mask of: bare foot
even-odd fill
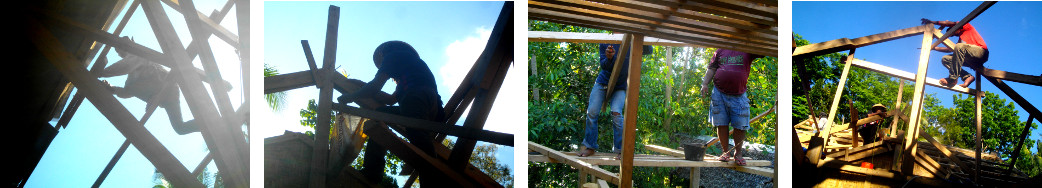
[[[973,77],[968,77],[964,80],[964,84],[961,84],[960,86],[968,88],[969,85],[974,82],[975,78]]]
[[[954,86],[955,83],[953,82],[949,83],[947,78],[943,78],[938,81],[940,85],[948,87]]]
[[[586,148],[577,155],[580,157],[586,157],[594,155],[597,152],[594,149]]]

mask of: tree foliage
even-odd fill
[[[819,115],[827,115],[842,69],[846,64],[841,63],[846,53],[832,53],[802,60],[794,59],[794,61],[802,61],[808,71],[804,75],[809,87],[804,86],[796,64],[793,65],[793,123],[799,122],[809,117],[811,108]],[[853,100],[855,107],[864,118],[871,106],[877,103],[882,104],[893,110],[897,99],[897,92],[901,82],[905,82],[901,100],[902,114],[909,115],[910,110],[907,110],[912,98],[914,82],[905,81],[879,73],[852,67],[846,80],[846,84],[841,96],[839,108],[836,115],[836,123],[846,122],[850,119],[847,99]],[[925,94],[923,101],[923,120],[920,125],[929,134],[943,144],[964,148],[973,149],[976,134],[975,115],[975,98],[970,95],[955,94],[952,98],[953,107],[944,107],[934,94]],[[1009,162],[1019,136],[1025,123],[1020,121],[1016,109],[1012,102],[1007,102],[994,93],[985,91],[985,95],[982,100],[982,141],[984,145],[983,152],[998,152],[1001,158]],[[1031,175],[1039,174],[1040,159],[1038,154],[1032,154],[1029,149],[1033,143],[1041,143],[1027,138],[1019,156],[1022,160],[1017,162],[1018,168]],[[810,43],[794,32],[796,46],[802,46]],[[898,122],[898,130],[906,130],[907,122]],[[814,106],[808,107],[808,95]],[[892,122],[884,122],[884,127],[888,127]],[[1032,124],[1032,129],[1037,126]]]
[[[691,135],[715,135],[714,130],[706,120],[708,116],[709,98],[699,94],[700,84],[708,62],[716,49],[664,47],[654,46],[651,54],[643,55],[636,133],[636,152],[644,154],[654,153],[642,147],[647,144],[676,147],[682,144],[671,138],[676,133]],[[598,44],[577,43],[528,42],[529,61],[535,59],[537,75],[529,75],[529,92],[539,92],[539,98],[532,96],[529,101],[528,122],[529,140],[559,151],[572,151],[577,150],[583,136],[586,110],[591,89],[599,70]],[[755,60],[750,74],[747,94],[751,103],[751,114],[756,115],[770,109],[777,99],[777,57],[768,57]],[[529,187],[578,187],[576,171],[564,164],[529,163]],[[673,178],[669,176],[673,168],[641,168],[633,170],[635,187],[653,187],[678,186],[687,183],[686,178]],[[752,129],[748,134],[749,141],[774,146],[776,138],[777,115],[773,113],[752,124]],[[549,31],[595,33],[606,33],[607,31],[540,21],[529,20],[528,25],[529,31]],[[599,152],[607,152],[611,149],[612,131],[609,127],[610,121],[607,111],[601,114],[598,144],[603,146]],[[667,63],[667,53],[671,49],[674,61]],[[609,171],[618,172],[618,167],[607,167]]]

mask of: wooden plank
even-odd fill
[[[250,29],[250,0],[235,0],[237,24],[237,30],[239,38],[239,42],[240,46],[237,47],[242,73],[241,76],[243,92],[243,97],[246,99],[250,99],[251,87],[251,82],[250,75],[252,69],[250,67],[251,62],[250,58],[251,54],[250,45],[251,47],[250,40],[251,40]],[[226,7],[222,12],[228,12]],[[234,0],[228,0],[230,4]],[[249,121],[245,124],[249,127]]]
[[[221,117],[228,126],[225,126],[230,134],[225,136],[230,137],[234,140],[242,140],[233,143],[241,156],[249,156],[249,146],[245,143],[246,138],[242,131],[241,124],[235,124],[239,121],[228,95],[231,85],[221,84],[210,84],[210,90],[213,95],[219,111],[222,115]],[[207,79],[218,80],[224,80],[219,69],[215,58],[209,44],[208,39],[211,33],[203,30],[205,24],[200,22],[207,17],[201,13],[195,15],[189,14],[183,14],[194,42],[200,47],[197,50],[202,64],[208,76]],[[180,0],[181,9],[190,12],[198,12],[195,8],[194,4],[192,0]],[[246,165],[247,170],[249,165]]]
[[[1042,111],[1041,111],[1028,101],[1016,91],[1005,83],[1005,82],[999,79],[991,77],[984,77],[1004,93],[1012,100],[1027,112],[1028,112],[1030,116],[1038,117],[1042,117]]]
[[[509,146],[513,147],[514,135],[510,134],[478,129],[466,128],[468,127],[440,123],[413,118],[400,116],[386,113],[338,104],[333,104],[332,108],[338,111],[362,117],[381,121],[387,123],[399,125],[408,128],[427,132],[431,132],[455,136],[459,138],[463,138],[476,140],[495,144]]]
[[[833,98],[828,115],[826,122],[834,122],[839,103],[840,103],[840,98],[845,88],[845,83],[850,71],[851,66],[847,65],[848,66],[844,66],[841,76],[838,81],[837,89],[834,93]],[[813,163],[814,163],[819,167],[824,164],[817,161],[820,159],[821,154],[825,148],[821,147],[821,145],[816,145],[812,143],[809,149],[809,157]],[[830,132],[831,126],[825,126],[825,129],[815,134],[815,137],[819,137],[823,138],[822,144],[826,144],[829,142]],[[855,49],[851,49],[846,59],[848,61],[852,59],[855,53]]]
[[[472,182],[467,179],[459,172],[452,169],[445,163],[435,157],[429,155],[415,146],[400,138],[390,131],[386,125],[377,125],[373,126],[364,126],[364,130],[365,134],[369,135],[369,142],[379,144],[387,148],[390,152],[404,161],[408,164],[412,165],[419,169],[435,169],[445,174],[445,176],[458,183],[463,187],[476,187]]]
[[[553,161],[561,162],[578,169],[582,169],[594,176],[600,179],[606,180],[614,184],[619,185],[620,180],[618,176],[613,173],[592,165],[592,164],[576,159],[576,157],[570,156],[548,148],[533,142],[529,141],[528,144],[528,148],[537,152],[543,154]]]
[[[745,12],[720,8],[713,6],[707,6],[707,5],[697,1],[682,1],[678,2],[678,0],[637,0],[648,3],[653,3],[671,7],[677,4],[682,4],[680,7],[684,9],[701,12],[733,18],[770,26],[778,26],[776,15],[772,18],[749,14]]]
[[[946,172],[941,170],[941,166],[938,162],[934,161],[931,157],[927,155],[921,150],[920,149],[917,153],[916,158],[916,163],[917,163],[923,167],[923,169],[931,173],[936,177],[943,177],[945,173],[946,174],[950,174],[950,172]]]
[[[231,46],[234,47],[239,47],[239,37],[229,31],[219,24],[220,20],[211,19],[201,12],[197,11],[194,7],[187,9],[185,8],[185,4],[191,5],[191,3],[183,3],[190,1],[186,0],[162,0],[162,2],[166,4],[174,10],[186,17],[199,17],[198,21],[200,25],[199,29],[205,29],[207,33],[207,38],[211,33],[223,40]],[[194,39],[191,43],[195,43]],[[188,24],[192,26],[192,23]]]
[[[618,50],[616,50],[613,66],[611,70],[611,74],[605,91],[605,96],[601,105],[603,107],[598,112],[604,111],[607,107],[609,101],[611,101],[613,93],[615,92],[615,87],[619,77],[621,70],[622,65],[630,62],[624,62],[624,52],[631,51],[632,46],[631,43],[633,36],[632,34],[625,34],[623,38],[623,42]]]
[[[902,169],[901,172],[908,173],[912,172],[914,165],[914,155],[916,152],[916,140],[920,134],[919,122],[921,118],[922,106],[926,81],[926,76],[931,48],[928,45],[933,38],[927,34],[922,41],[922,46],[920,50],[920,56],[917,71],[915,75],[915,85],[914,87],[909,125],[907,128],[905,141],[902,153],[903,159],[901,165]],[[933,24],[927,24],[931,29],[923,33],[928,34],[932,32]]]
[[[840,159],[847,155],[869,151],[880,147],[885,148],[886,141],[881,141],[880,142],[876,142],[858,147],[851,148],[851,149],[838,152],[829,154],[825,157]],[[842,159],[848,161],[852,161],[854,160],[847,158],[849,159]]]
[[[852,39],[844,38],[818,43],[810,44],[798,47],[793,52],[793,57],[810,57],[827,54],[880,43],[913,36],[924,34],[923,32],[931,30],[934,27],[924,25],[923,26],[919,26],[881,33]]]
[[[531,1],[529,5],[535,7],[545,9],[551,9],[556,8],[565,13],[588,14],[612,17],[621,20],[629,21],[632,23],[638,23],[645,26],[649,26],[649,30],[655,30],[661,28],[684,31],[691,33],[719,39],[738,41],[768,45],[777,44],[777,33],[770,33],[750,32],[735,28],[706,23],[693,20],[677,18],[672,19],[659,17],[659,14],[646,12],[622,7],[612,6],[604,6],[603,4],[577,0],[556,0],[543,2],[535,1]]]
[[[620,168],[620,188],[629,188],[633,186],[632,180],[633,164],[633,157],[635,149],[635,135],[637,117],[639,102],[641,69],[642,61],[643,34],[633,34],[632,45],[630,52],[630,60],[628,78],[628,82],[626,94],[625,109],[621,157],[622,161]]]
[[[996,3],[996,1],[985,1],[960,21],[951,27],[954,29],[949,30],[941,37],[939,37],[939,41],[933,43],[927,48],[924,47],[923,49],[932,49],[937,46],[949,37],[953,35],[956,31],[961,30],[962,26],[971,21],[990,7]],[[932,28],[933,24],[930,24]]]
[[[545,10],[534,7],[529,7],[529,15],[531,19],[544,20],[554,22],[598,29],[610,30],[618,32],[631,33],[643,33],[649,36],[688,43],[696,45],[728,49],[746,52],[753,54],[769,56],[773,56],[777,55],[777,51],[776,46],[751,46],[742,44],[730,43],[723,43],[716,41],[711,41],[688,34],[681,31],[658,29],[660,31],[654,31],[644,26],[610,20],[573,15],[563,14],[549,10]]]
[[[37,50],[67,78],[77,86],[80,92],[85,93],[87,99],[91,101],[104,116],[149,160],[172,184],[187,187],[202,187],[202,184],[189,176],[189,172],[181,164],[148,130],[141,126],[137,125],[137,121],[129,111],[116,100],[112,93],[107,90],[97,78],[89,74],[83,66],[78,63],[69,52],[65,51],[58,39],[38,21],[30,18],[29,23],[29,37],[35,44]]]
[[[701,161],[691,161],[675,157],[634,157],[633,166],[648,167],[735,167],[733,168],[743,167],[738,165],[732,161],[728,162],[719,161],[716,157],[707,156]],[[593,156],[591,157],[574,157],[574,159],[593,165],[606,166],[621,166],[621,161],[613,158],[616,156]],[[767,160],[747,160],[747,164],[745,167],[770,166],[771,162]],[[531,162],[540,162],[553,163],[549,160],[551,157],[537,155],[530,155],[528,161]],[[562,154],[570,156],[567,152]],[[558,162],[562,162],[561,160],[557,160]]]
[[[821,162],[824,166],[832,168],[836,168],[840,170],[867,175],[891,179],[898,177],[898,174],[887,170],[882,170],[862,168],[858,166],[851,165],[844,161],[837,160],[829,158]]]
[[[92,186],[94,188],[100,187],[102,183],[107,177],[109,173],[110,173],[114,166],[125,152],[129,146],[130,145],[130,141],[129,140],[125,140],[118,150],[116,152],[106,167],[102,170],[102,172],[96,180]]]
[[[506,2],[503,6],[484,50],[478,61],[489,62],[484,75],[476,75],[481,78],[479,87],[467,118],[464,122],[463,127],[474,129],[483,129],[491,109],[500,90],[511,63],[513,62],[513,39],[514,35],[513,12],[513,2]],[[476,140],[461,138],[456,141],[451,155],[448,160],[450,166],[456,169],[462,169],[466,167],[473,153],[474,148],[476,144]]]
[[[248,165],[243,164],[247,158],[242,152],[242,148],[235,148],[244,145],[245,140],[239,140],[232,136],[231,129],[215,125],[222,125],[222,121],[217,115],[219,114],[206,90],[202,84],[202,80],[198,74],[180,74],[179,82],[181,90],[195,119],[201,123],[202,134],[210,151],[215,153],[215,158],[219,171],[227,184],[232,187],[248,186],[248,177],[244,176],[248,169]],[[161,4],[155,0],[146,0],[141,3],[145,13],[163,51],[173,57],[171,72],[180,71],[184,73],[189,73],[195,70],[184,47],[174,31],[172,24]]]
[[[892,106],[894,110],[899,112],[897,113],[902,115],[901,113],[901,105],[903,104],[902,100],[903,94],[903,89],[905,81],[903,80],[897,80],[899,81],[899,85],[897,94],[897,98],[894,105]],[[898,120],[894,119],[890,127],[890,133],[886,136],[890,136],[897,135],[897,130]]]
[[[851,62],[856,67],[857,67],[880,73],[895,77],[906,80],[915,80],[915,74],[910,72],[905,71],[866,61],[858,59],[856,59]],[[939,84],[938,79],[926,77],[924,79],[926,85],[957,92],[971,95],[977,92],[977,90],[969,88],[956,85],[951,87],[945,86]]]
[[[1016,73],[1009,72],[998,70],[985,68],[981,68],[980,72],[984,75],[983,76],[1004,80],[1012,81],[1027,84],[1038,86],[1042,86],[1042,76],[1034,76]]]
[[[566,32],[542,31],[528,31],[528,42],[561,42],[584,43],[622,44],[624,34],[602,33],[588,33]],[[646,45],[662,46],[693,47],[707,47],[705,46],[699,46],[676,41],[647,36],[644,38]]]
[[[849,98],[848,99],[848,108],[850,112],[849,120],[850,120],[849,124],[855,124],[858,122],[855,119],[859,117],[856,109],[853,104],[853,100]],[[849,126],[852,130],[850,133],[852,139],[850,140],[852,141],[851,146],[854,147],[858,147],[860,138],[859,140],[858,130],[859,126]]]
[[[590,0],[590,1],[608,5],[627,8],[631,9],[670,15],[675,18],[677,17],[691,20],[695,20],[745,30],[756,32],[761,32],[769,34],[777,34],[777,27],[773,27],[763,24],[759,24],[743,20],[727,17],[726,17],[679,8],[679,4],[670,7],[654,4],[628,0],[619,0],[615,1],[611,0]]]
[[[328,164],[329,125],[330,121],[317,121],[315,127],[315,148],[313,151],[310,174],[310,187],[325,187]],[[322,70],[332,70],[335,63],[336,56],[338,29],[340,18],[340,8],[336,6],[330,5],[328,9],[328,14]],[[331,111],[332,99],[332,88],[329,80],[324,78],[317,78],[316,82],[320,89],[318,107],[318,115],[317,119],[321,120],[330,119],[330,114],[325,112]],[[313,73],[319,71],[319,69],[312,69]],[[371,135],[370,139],[376,137]]]
[[[775,169],[763,167],[759,167],[739,166],[735,166],[733,167],[726,167],[724,168],[729,168],[736,171],[748,173],[771,178],[773,179],[777,179],[777,177],[775,173]]]
[[[697,188],[700,187],[700,168],[694,167],[689,168],[690,171],[689,176],[690,183],[689,187],[693,188]]]

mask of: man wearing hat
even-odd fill
[[[875,142],[877,138],[882,138],[882,135],[877,135],[877,131],[879,127],[882,123],[883,119],[878,120],[874,121],[861,126],[858,130],[859,134],[864,140],[864,144],[869,144]],[[887,108],[881,104],[877,103],[870,108],[871,113],[867,115],[869,117],[877,115],[886,117]]]

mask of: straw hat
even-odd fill
[[[878,108],[879,109],[883,110],[884,113],[885,111],[886,113],[887,109],[884,105],[878,103],[874,105],[871,108],[871,112],[875,112]]]

